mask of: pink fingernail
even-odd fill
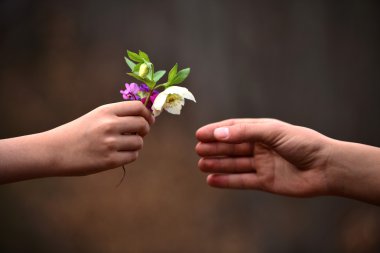
[[[225,127],[220,127],[222,128],[216,128],[214,131],[214,136],[219,139],[224,139],[228,138],[229,134],[229,129]]]

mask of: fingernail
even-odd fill
[[[229,137],[229,129],[225,127],[221,127],[223,128],[216,128],[214,131],[214,136],[219,139],[225,139]]]

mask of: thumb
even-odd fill
[[[221,127],[214,129],[214,135],[215,139],[222,142],[231,143],[255,142],[258,141],[270,145],[275,143],[280,137],[284,129],[281,124],[267,123],[240,123],[231,126]]]

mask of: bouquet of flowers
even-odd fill
[[[137,53],[127,50],[127,55],[124,59],[131,70],[131,73],[126,73],[141,82],[141,84],[133,83],[125,83],[125,90],[119,90],[124,100],[139,100],[143,102],[148,109],[150,109],[155,117],[161,114],[163,110],[173,114],[180,114],[182,107],[185,103],[185,98],[196,102],[192,93],[186,88],[178,86],[174,86],[183,82],[188,76],[190,72],[190,68],[186,68],[178,71],[178,64],[175,64],[168,74],[167,81],[159,84],[158,83],[167,72],[164,70],[155,71],[154,66],[147,54],[141,50]]]

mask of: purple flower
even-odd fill
[[[150,88],[144,83],[140,85],[140,91],[145,93],[141,100],[144,104],[146,101],[147,97],[146,97],[149,93],[150,92]],[[155,99],[159,93],[159,91],[155,90],[153,90],[150,96],[150,100],[147,105],[148,108],[150,109],[152,105],[153,104]]]
[[[125,83],[126,90],[120,90],[120,92],[122,95],[124,100],[140,100],[140,97],[136,94],[140,91],[140,87],[135,83],[130,83],[132,84]]]
[[[145,92],[149,92],[150,90],[150,88],[144,83],[140,85],[140,91]]]
[[[153,90],[153,91],[148,102],[147,105],[147,107],[150,111],[151,109],[151,108],[155,100],[159,93],[157,90]],[[141,101],[145,104],[147,97],[143,97]]]

